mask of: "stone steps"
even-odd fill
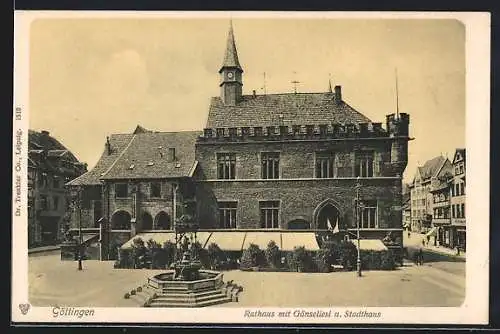
[[[161,299],[157,298],[152,300],[150,304],[145,307],[204,307],[219,304],[230,302],[232,299],[221,292],[219,294],[202,297],[200,299],[192,300],[185,300],[173,298],[160,297]]]
[[[193,295],[175,296],[169,295],[165,295],[159,296],[152,301],[154,301],[170,303],[183,302],[189,303],[196,302],[194,303],[204,301],[221,297],[226,297],[228,296],[224,293],[220,291],[214,291],[213,293],[206,295],[200,295],[202,296],[191,294]]]
[[[222,293],[224,293],[220,290],[215,290],[211,289],[213,290],[207,290],[200,292],[179,293],[161,293],[157,295],[158,297],[156,298],[160,299],[165,297],[180,298],[197,298],[205,296],[216,295]]]

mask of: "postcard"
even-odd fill
[[[488,13],[424,12],[223,12],[16,11],[15,16],[12,206],[12,322],[29,323],[274,324],[488,324],[489,303],[489,175],[490,17]]]

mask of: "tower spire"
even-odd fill
[[[331,93],[332,93],[331,77],[331,74],[329,74],[329,83],[328,92]]]
[[[219,71],[221,79],[220,88],[221,86],[221,99],[225,105],[235,105],[242,99],[242,88],[243,84],[242,77],[243,70],[239,62],[233,30],[232,21],[230,21],[226,46],[223,63]]]
[[[220,72],[223,68],[228,67],[236,68],[242,71],[243,71],[239,62],[236,45],[234,35],[233,29],[232,20],[230,20],[229,29],[227,40],[225,53],[223,62]]]

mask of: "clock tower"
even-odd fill
[[[221,81],[220,85],[221,89],[221,99],[225,105],[236,105],[242,97],[242,76],[243,70],[239,62],[236,47],[233,31],[232,22],[230,22],[230,26],[228,36],[224,59],[222,66],[219,71],[221,77]]]

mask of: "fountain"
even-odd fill
[[[146,284],[135,289],[129,294],[129,298],[134,298],[145,307],[200,307],[238,301],[238,294],[244,289],[231,282],[224,282],[222,272],[202,269],[202,265],[199,259],[199,253],[196,245],[198,225],[190,214],[184,214],[177,220],[174,228],[176,247],[175,261],[171,270],[149,277]]]

